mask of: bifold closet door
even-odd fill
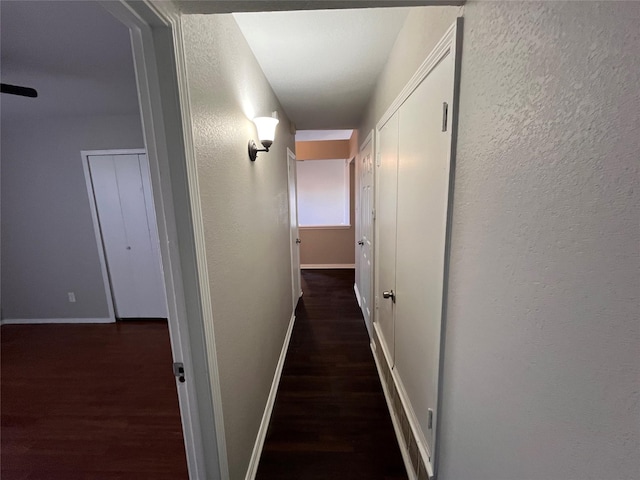
[[[159,249],[159,244],[146,155],[131,154],[133,155],[97,155],[88,157],[91,178],[116,314],[117,318],[167,318],[166,298]]]
[[[449,54],[433,69],[402,106],[399,111],[399,145],[396,279],[398,301],[396,307],[395,336],[395,368],[405,390],[423,434],[429,454],[433,453],[438,392],[447,217],[449,190],[451,135],[450,120],[443,111],[453,104],[454,70],[453,55]],[[431,426],[429,410],[433,411]]]

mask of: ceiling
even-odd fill
[[[399,30],[408,12],[407,8],[335,10],[304,10],[312,8],[334,8],[395,5],[459,4],[458,0],[288,0],[176,1],[184,12],[303,9],[302,11],[236,14],[236,18],[289,117],[302,129],[352,128],[356,127]],[[36,99],[6,95],[0,95],[2,118],[27,118],[60,115],[137,114],[139,110],[128,30],[96,2],[60,1],[20,1],[0,0],[2,13],[0,17],[1,82],[37,88],[40,96]]]
[[[299,129],[353,128],[357,127],[398,34],[409,12],[409,8],[298,11],[284,12],[238,13],[234,16],[286,113]]]
[[[58,1],[13,1],[1,0],[0,32],[1,64],[1,82],[36,88],[40,96],[34,99],[3,94],[0,98],[0,104],[3,119],[74,115],[115,114],[131,114],[139,112],[137,92],[130,39],[128,29],[96,2]]]
[[[372,8],[414,6],[449,5],[462,5],[466,0],[173,0],[182,13],[193,14],[227,13],[238,12],[254,12],[296,10],[343,9],[356,8]]]

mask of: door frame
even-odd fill
[[[101,0],[101,5],[130,30],[142,124],[154,198],[154,202],[167,300],[169,330],[173,361],[183,363],[186,382],[176,380],[188,470],[190,479],[228,480],[229,476],[212,310],[205,252],[204,231],[200,203],[186,71],[179,11],[173,3],[131,0]]]
[[[292,284],[292,294],[293,310],[294,314],[299,298],[303,296],[301,280],[300,257],[300,246],[294,246],[293,238],[292,238],[290,233],[290,250],[291,262]],[[287,162],[288,184],[288,196],[291,191],[291,178],[289,174],[291,164],[292,165],[296,166],[296,156],[287,146]],[[294,172],[294,183],[293,187],[296,192],[296,228],[298,232],[296,238],[300,237],[297,210],[297,187],[296,172]],[[298,247],[298,254],[297,271],[294,272],[296,266],[294,263],[294,249]],[[296,272],[298,277],[298,283],[300,289],[297,293],[295,290],[296,283],[295,280]],[[289,212],[290,221],[291,223],[291,212]],[[289,198],[289,205],[291,205],[291,198]]]
[[[89,164],[89,156],[128,155],[135,155],[146,154],[145,149],[114,149],[112,150],[85,150],[81,151],[82,164],[90,207],[99,259],[109,314],[109,318],[111,322],[116,322],[115,311],[115,302],[113,296],[104,247],[104,242],[97,212],[97,208]]]

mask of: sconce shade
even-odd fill
[[[256,117],[253,121],[255,124],[257,129],[259,141],[267,148],[271,146],[274,140],[276,127],[279,122],[278,118],[270,117]]]

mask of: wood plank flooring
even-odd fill
[[[285,363],[271,422],[257,473],[257,480],[305,480],[336,479],[399,480],[407,477],[370,348],[368,335],[353,290],[354,270],[305,270],[303,274],[303,295],[296,312],[297,317]]]
[[[82,479],[121,480],[136,479],[177,480],[188,479],[175,382],[172,372],[172,359],[166,322],[126,322],[102,325],[5,325],[0,327],[2,372],[1,395],[1,480],[78,480]]]

